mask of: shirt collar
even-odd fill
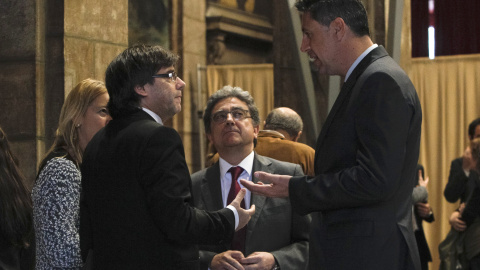
[[[155,121],[162,125],[163,125],[162,119],[155,113],[152,111],[144,107],[141,107],[143,111],[144,111],[149,114],[152,118],[154,118]]]
[[[377,44],[373,44],[362,53],[355,61],[349,69],[345,77],[345,82],[346,82],[348,78],[351,74],[355,68],[365,56],[369,53],[374,49],[378,47],[378,45]]]
[[[253,168],[254,152],[252,151],[249,155],[242,160],[238,165],[233,165],[224,160],[223,158],[219,157],[220,173],[221,176],[225,176],[228,171],[231,167],[239,166],[243,168],[245,172],[247,172],[250,176]]]

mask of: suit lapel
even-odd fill
[[[320,149],[325,137],[328,132],[328,129],[334,119],[336,114],[342,106],[346,99],[346,98],[353,88],[358,78],[365,70],[370,64],[379,58],[388,55],[383,46],[379,46],[371,51],[371,52],[364,57],[350,75],[348,79],[342,86],[340,93],[335,102],[329,114],[318,138],[316,144],[315,160],[317,160],[317,156],[320,151],[317,151]]]
[[[223,203],[220,179],[220,171],[219,164],[217,161],[214,165],[207,169],[202,181],[201,190],[202,188],[202,197],[205,204],[205,209],[212,211],[219,210],[223,208]],[[210,181],[207,180],[210,179]]]
[[[260,217],[266,203],[268,203],[268,199],[264,196],[257,195],[251,194],[251,204],[254,204],[256,209],[254,214],[248,224],[248,227],[246,239],[246,243],[248,243],[251,236],[251,234],[254,229],[259,218]],[[254,154],[254,159],[252,171],[252,181],[256,183],[258,179],[253,178],[254,172],[257,171],[262,171],[270,173],[273,173],[272,169],[270,168],[271,162],[261,156]]]

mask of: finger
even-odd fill
[[[240,261],[232,259],[230,260],[229,261],[230,265],[228,266],[232,267],[228,269],[239,270],[244,270],[244,268],[240,262]]]
[[[258,179],[258,181],[266,182],[270,182],[270,183],[274,182],[273,178],[274,178],[272,174],[261,171],[258,171],[254,173],[254,177]],[[268,181],[265,181],[266,180]]]
[[[232,204],[236,203],[236,205],[240,205],[240,204],[244,197],[246,193],[246,189],[244,188],[240,189],[240,190],[235,198],[232,202]]]
[[[241,179],[240,182],[245,188],[249,189],[252,193],[264,195],[265,189],[266,188],[271,187],[268,185],[259,185],[251,181],[247,181],[243,179]]]
[[[236,251],[232,250],[230,254],[232,258],[233,258],[238,261],[244,258],[244,256],[242,252],[238,251]]]
[[[251,208],[245,211],[249,214],[250,217],[254,215],[255,213],[255,209],[256,209],[255,205],[252,204],[250,207]]]
[[[258,256],[254,256],[250,255],[249,256],[239,261],[243,264],[241,265],[248,265],[257,263],[262,259]]]
[[[258,264],[247,264],[249,265],[245,265],[244,268],[246,270],[252,270],[263,269],[265,268],[260,268],[262,267]]]

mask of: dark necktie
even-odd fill
[[[231,167],[228,171],[232,176],[232,181],[230,190],[227,199],[227,205],[229,205],[235,198],[237,194],[241,188],[238,182],[238,178],[244,169],[238,166],[236,167]],[[236,250],[240,251],[244,253],[246,234],[246,226],[234,233],[234,237],[232,241],[232,250]],[[241,200],[241,207],[245,209],[245,200]]]

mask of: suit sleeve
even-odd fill
[[[406,162],[406,152],[412,149],[406,149],[408,140],[415,140],[420,138],[409,138],[411,128],[418,123],[412,122],[422,118],[415,115],[421,113],[415,98],[412,93],[404,90],[406,82],[399,82],[387,73],[379,72],[368,77],[358,90],[358,95],[350,98],[359,105],[355,109],[346,113],[353,114],[354,134],[339,134],[338,140],[354,140],[356,154],[352,157],[354,161],[344,161],[353,164],[338,171],[320,174],[313,178],[299,177],[293,177],[289,184],[289,191],[294,209],[300,213],[309,213],[317,211],[330,210],[353,207],[361,207],[389,200],[402,185],[413,187],[414,175],[410,176],[411,180],[402,179],[403,168]],[[338,151],[342,151],[343,143],[338,141]]]
[[[311,219],[311,215],[300,215],[292,210],[291,227],[291,244],[283,247],[275,251],[271,252],[280,266],[280,269],[306,269],[308,264],[309,244],[309,238]],[[302,176],[303,172],[299,165],[295,165],[295,168],[292,174],[294,176]]]
[[[234,232],[234,215],[231,210],[225,208],[215,212],[208,212],[194,208],[191,196],[191,181],[189,171],[185,161],[183,145],[177,132],[171,128],[162,127],[157,129],[151,136],[140,159],[139,179],[146,195],[147,206],[156,225],[163,234],[170,240],[194,243],[220,243],[232,237]]]
[[[447,185],[446,186],[444,191],[444,195],[447,201],[451,203],[455,203],[459,199],[461,198],[465,191],[468,180],[468,178],[463,170],[461,160],[457,159],[452,161]]]
[[[471,197],[467,200],[465,208],[462,214],[462,218],[461,219],[465,221],[468,227],[469,226],[470,226],[476,218],[480,216],[480,189],[477,185],[472,193]]]
[[[428,192],[426,188],[421,186],[417,186],[413,188],[412,197],[412,203],[414,204],[420,202],[427,202],[428,198]]]

